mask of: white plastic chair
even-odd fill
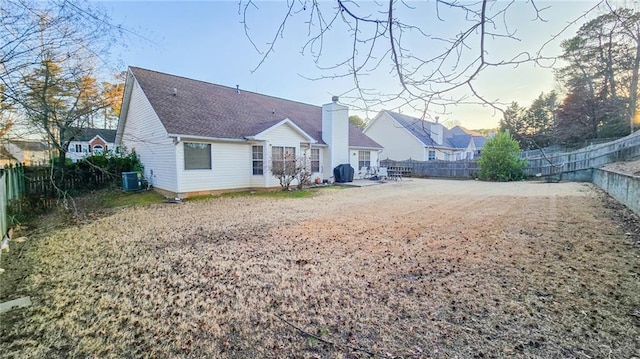
[[[359,172],[358,175],[360,179],[364,179],[369,177],[370,176],[368,167],[362,167]]]
[[[378,174],[378,179],[381,180],[388,180],[388,172],[387,167],[379,167]]]

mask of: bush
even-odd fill
[[[65,181],[67,184],[65,189],[71,189],[82,192],[88,190],[93,190],[106,187],[113,184],[121,185],[121,176],[122,172],[138,171],[142,172],[143,167],[136,153],[135,152],[127,153],[125,149],[114,153],[110,152],[102,155],[94,155],[66,167],[66,176],[71,176],[70,181]]]
[[[297,158],[288,157],[285,161],[271,161],[272,165],[270,171],[272,175],[279,179],[280,184],[283,191],[288,191],[292,181],[297,179],[298,183],[297,188],[301,189],[306,185],[310,185],[310,179],[312,174],[309,168],[309,164],[305,155],[301,157]]]
[[[498,181],[512,181],[524,179],[524,169],[527,161],[518,157],[520,150],[518,143],[508,132],[504,131],[497,134],[486,142],[482,150],[482,154],[478,162],[480,169],[479,174],[479,178],[483,180]]]

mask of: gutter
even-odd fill
[[[168,134],[168,138],[175,138],[179,142],[188,139],[200,140],[207,141],[224,142],[241,143],[245,143],[248,139],[226,138],[221,138],[201,136],[188,135],[174,134]]]

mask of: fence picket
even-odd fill
[[[553,175],[565,172],[577,171],[600,167],[609,163],[627,160],[640,157],[640,131],[636,131],[635,133],[620,139],[607,143],[589,146],[579,150],[563,153],[550,153],[546,157],[542,155],[542,151],[529,151],[520,155],[527,160],[528,164],[525,170],[525,174],[532,176],[539,174],[543,176]]]
[[[8,204],[7,198],[6,177],[7,179],[6,170],[0,170],[0,209],[2,210],[0,214],[0,240],[7,233],[8,229],[8,221],[9,221],[7,208]]]
[[[556,152],[547,153],[540,150],[524,151],[520,156],[528,161],[524,173],[529,176],[553,176],[565,172],[577,171],[600,167],[609,163],[640,157],[640,130],[636,132],[626,137],[608,143],[591,145],[585,148],[570,152],[558,152],[557,148],[552,149]],[[409,168],[408,174],[411,176],[426,177],[461,178],[472,178],[479,169],[476,160],[449,161],[417,161],[413,160],[397,161],[388,159],[380,161],[380,166],[386,167],[390,169]]]

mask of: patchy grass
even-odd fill
[[[226,193],[219,195],[210,195],[190,197],[184,200],[187,202],[196,202],[207,201],[212,199],[233,198],[242,198],[246,197],[263,198],[285,199],[292,198],[305,198],[312,197],[316,194],[315,189],[311,189],[295,190],[293,189],[289,191],[247,191]]]
[[[163,196],[154,191],[127,192],[115,190],[102,193],[99,199],[101,205],[107,208],[141,206],[158,203],[162,203],[164,200]]]
[[[376,357],[435,358],[513,357],[518,358],[628,358],[637,356],[640,345],[640,294],[638,248],[633,246],[621,224],[611,220],[611,210],[591,186],[572,184],[493,183],[416,180],[344,191],[319,191],[309,198],[277,198],[265,196],[222,196],[219,200],[123,209],[108,217],[76,227],[43,232],[31,238],[25,255],[34,263],[34,271],[24,279],[22,293],[30,295],[35,305],[0,318],[18,322],[0,336],[3,357],[310,357]]]

